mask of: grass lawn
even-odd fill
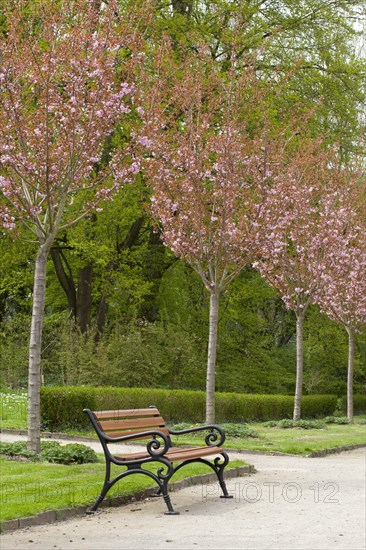
[[[26,429],[27,425],[27,393],[11,391],[12,392],[0,392],[0,419],[2,428],[17,429]]]
[[[54,510],[92,504],[99,494],[103,484],[105,471],[104,458],[100,457],[100,462],[78,465],[64,465],[45,463],[18,462],[6,460],[3,456],[0,456],[0,467],[1,471],[0,482],[1,493],[0,502],[0,521],[30,516],[48,510]],[[106,497],[117,496],[129,497],[148,487],[156,488],[156,484],[148,476],[138,475],[132,475],[116,483]],[[202,464],[188,465],[177,472],[172,481],[178,480],[196,475],[213,472],[210,468]],[[243,461],[231,461],[230,466],[235,467],[245,465]],[[112,472],[123,472],[122,468],[115,467]],[[165,503],[161,500],[162,510],[164,511]]]

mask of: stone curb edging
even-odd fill
[[[265,451],[244,449],[240,449],[242,450],[229,448],[225,445],[225,449],[227,452],[241,454],[257,455],[266,456],[282,456],[297,457],[302,455],[299,455],[288,453],[277,451],[269,451],[271,450]]]
[[[50,524],[61,521],[84,515],[90,506],[79,506],[74,508],[44,511],[34,516],[5,521],[0,523],[0,533],[3,533],[32,526]],[[113,507],[130,504],[150,498],[152,489],[154,488],[150,487],[132,495],[125,497],[118,496],[104,499],[106,500],[101,504],[102,508],[106,506]],[[170,492],[174,492],[187,487],[215,482],[217,482],[217,477],[215,473],[209,473],[191,477],[174,482],[169,485]],[[245,475],[256,473],[254,466],[249,465],[226,469],[225,472],[225,479],[228,479]]]
[[[270,451],[248,450],[240,450],[225,448],[229,452],[234,452],[238,454],[264,455],[267,456],[282,456],[295,457],[314,458],[323,457],[329,455],[366,447],[366,443],[361,443],[359,444],[355,444],[337,447],[330,448],[318,451],[314,451],[307,455],[299,455],[288,453],[281,452],[277,451]]]
[[[318,451],[315,451],[306,456],[312,458],[323,457],[332,454],[340,453],[345,451],[349,451],[355,449],[366,447],[366,444],[360,443],[362,444],[355,444],[346,446],[336,447]]]

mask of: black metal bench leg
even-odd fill
[[[94,504],[87,513],[87,514],[91,514],[95,513],[100,505],[104,499],[107,493],[110,488],[110,484],[105,483],[100,494],[97,498]]]
[[[224,469],[225,467],[228,463],[228,458],[226,454],[227,453],[223,454],[224,458],[224,463],[220,465],[219,460],[221,459],[216,459],[215,462],[214,460],[216,468],[215,469],[221,489],[222,489],[223,495],[220,496],[220,498],[230,499],[233,498],[233,495],[229,495],[224,478]]]
[[[175,511],[172,505],[170,497],[168,491],[167,483],[168,482],[164,483],[160,490],[163,495],[163,497],[168,509],[168,512],[165,512],[165,515],[179,515],[180,513]]]
[[[110,478],[110,474],[111,470],[110,463],[107,459],[106,464],[106,471],[104,484],[100,494],[97,498],[94,504],[87,513],[87,514],[91,514],[95,513],[102,502],[107,493],[113,484],[113,482],[111,485]]]
[[[227,490],[225,481],[223,479],[221,480],[219,479],[220,486],[223,492],[223,495],[220,495],[220,498],[229,499],[233,498],[233,495],[230,495]]]

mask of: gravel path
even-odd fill
[[[4,534],[0,538],[0,550],[20,550],[32,548],[39,550],[109,550],[190,549],[305,550],[366,550],[366,450],[362,448],[321,458],[243,454],[230,453],[231,458],[241,458],[255,465],[257,473],[249,477],[234,478],[228,481],[228,488],[235,498],[230,500],[221,500],[216,484],[191,487],[172,493],[173,504],[180,516],[164,516],[164,502],[160,499],[151,499],[117,508],[103,508],[94,516],[81,517],[49,525],[37,526]]]

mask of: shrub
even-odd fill
[[[339,425],[345,424],[349,424],[350,422],[348,418],[346,417],[328,416],[324,418],[324,422],[327,424],[341,424]]]
[[[244,424],[226,423],[222,423],[222,427],[227,437],[242,438],[255,438],[259,437],[259,433],[255,430],[251,428]]]
[[[175,424],[170,428],[175,431],[180,431],[188,429],[193,427],[192,423],[185,422],[181,422],[177,424]]]
[[[35,458],[37,454],[27,449],[27,443],[24,441],[17,441],[15,442],[0,442],[0,454],[10,456],[12,457],[17,456],[22,456],[28,458]]]
[[[308,395],[303,397],[302,402],[302,416],[305,418],[323,418],[328,415],[332,415],[336,409],[337,401],[337,395],[329,395],[315,394],[313,395]]]
[[[83,410],[84,408],[97,409],[96,400],[97,389],[92,387],[77,387],[65,386],[63,387],[42,387],[41,392],[41,410],[42,422],[52,431],[59,429],[68,429],[72,427],[85,428],[89,427],[90,425]]]
[[[243,438],[247,438],[251,437],[255,438],[259,436],[258,432],[244,424],[228,423],[222,423],[221,426],[225,433],[226,437]],[[172,429],[177,431],[184,430],[194,427],[191,423],[182,422],[174,425]],[[198,435],[193,433],[192,435]]]
[[[325,429],[325,421],[319,420],[300,420],[296,421],[288,419],[284,419],[279,421],[271,421],[264,423],[264,427],[276,427],[284,429],[296,428],[307,429]]]
[[[75,463],[79,464],[88,463],[93,463],[99,461],[94,450],[87,446],[82,444],[74,443],[63,445],[56,441],[41,441],[41,451],[38,455],[33,452],[28,450],[26,442],[20,441],[15,442],[0,442],[0,454],[13,457],[16,456],[21,456],[36,461],[44,461],[54,463],[67,464],[71,464]]]
[[[273,427],[277,427],[278,422],[273,420],[269,421],[268,421],[262,424],[264,425],[262,426],[271,428]]]
[[[205,418],[205,392],[199,391],[157,389],[150,388],[84,387],[62,386],[64,387],[42,387],[41,392],[41,408],[42,422],[46,423],[51,430],[80,429],[90,429],[90,421],[83,412],[83,408],[88,408],[92,410],[103,410],[145,408],[151,405],[156,405],[167,422],[175,423],[180,422],[203,423]],[[284,395],[266,395],[227,393],[217,393],[216,394],[216,422],[242,423],[252,421],[279,420],[285,418],[291,418],[293,410],[293,397]],[[312,395],[303,397],[303,415],[307,418],[322,417],[333,414],[336,406],[337,397],[332,395]]]
[[[57,442],[46,442],[49,444],[43,446],[39,455],[40,460],[54,463],[67,464],[71,464],[75,463],[80,464],[97,462],[98,458],[94,450],[85,445],[77,443],[72,443],[64,445]]]

